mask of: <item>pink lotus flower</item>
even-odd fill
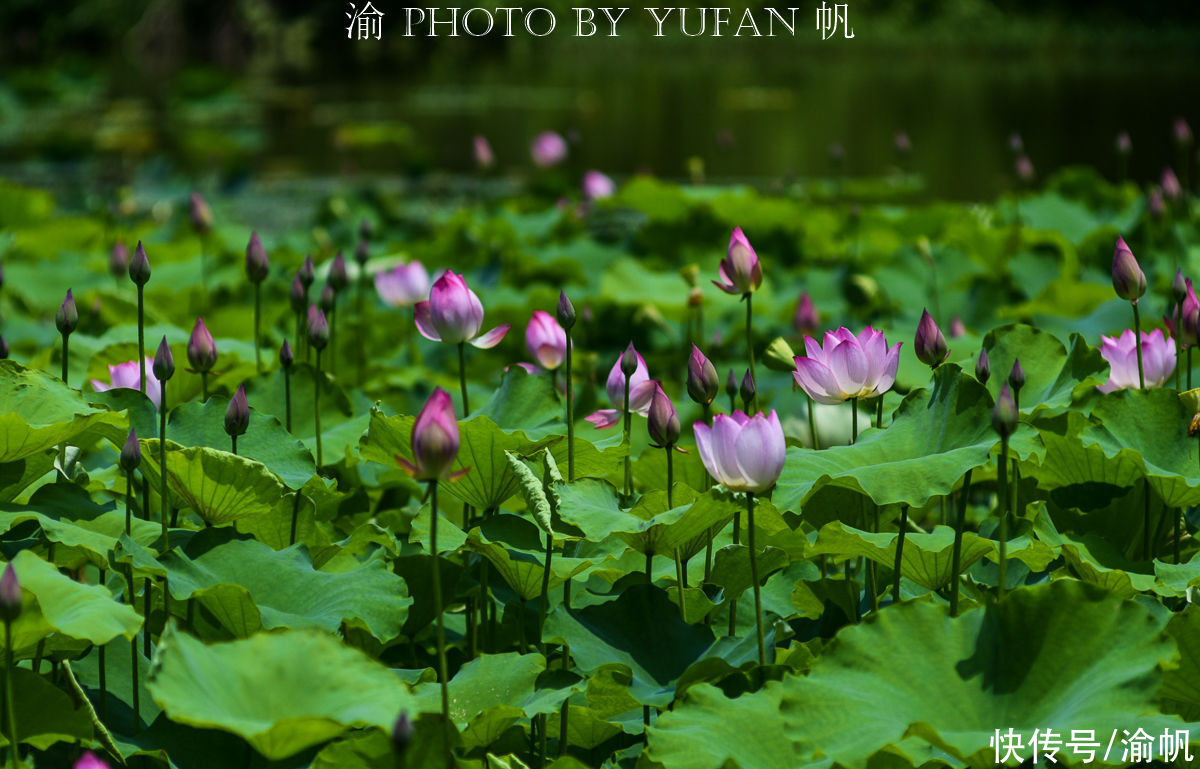
[[[606,389],[609,399],[616,408],[599,410],[586,417],[586,420],[593,423],[597,429],[607,429],[619,423],[624,413],[625,377],[621,370],[621,363],[625,354],[623,351],[611,369],[606,384]],[[647,416],[657,382],[649,379],[647,366],[641,355],[637,353],[637,367],[630,377],[629,406],[631,412]]]
[[[825,333],[824,348],[809,336],[805,337],[806,357],[795,356],[796,371],[792,373],[798,385],[817,402],[829,405],[837,404],[849,399],[881,395],[892,387],[897,373],[900,343],[896,343],[889,350],[883,333],[868,326],[857,337],[845,327]]]
[[[466,474],[467,468],[452,474],[450,470],[457,456],[460,443],[459,431],[451,398],[447,392],[439,387],[434,390],[414,423],[411,436],[411,444],[415,464],[396,455],[396,459],[402,468],[416,479],[428,481],[454,479]]]
[[[782,470],[786,456],[786,444],[781,425],[775,411],[771,411],[769,415],[760,413],[751,418],[739,410],[730,415],[715,415],[712,427],[697,421],[693,427],[699,453],[703,464],[713,478],[730,491],[761,493],[775,484]]]
[[[534,312],[526,328],[526,341],[527,349],[540,366],[548,370],[554,369],[563,363],[566,354],[567,342],[566,332],[549,313],[539,310]]]
[[[537,135],[531,144],[531,155],[534,163],[541,168],[547,168],[559,164],[566,158],[568,151],[568,145],[562,136],[552,131],[546,131]]]
[[[757,290],[761,285],[763,276],[761,265],[756,253],[740,227],[735,227],[732,231],[727,253],[727,258],[721,261],[719,269],[720,281],[712,281],[716,286],[728,294],[744,296]]]
[[[797,333],[804,335],[816,334],[819,328],[820,316],[809,293],[804,291],[799,298],[793,319],[793,327]]]
[[[583,177],[581,185],[584,198],[590,200],[596,200],[608,198],[615,194],[616,186],[612,179],[597,170],[589,170]]]
[[[485,136],[481,135],[476,135],[473,139],[473,152],[476,165],[482,170],[486,170],[492,167],[495,162],[495,157],[490,144]]]
[[[429,300],[415,304],[415,322],[419,332],[428,339],[452,344],[469,343],[478,348],[487,349],[496,346],[508,332],[510,324],[499,326],[481,335],[484,311],[478,296],[469,288],[463,276],[448,270],[433,285]]]
[[[85,751],[75,763],[72,769],[110,769],[109,764],[90,751]]]
[[[106,383],[93,379],[89,381],[93,389],[98,392],[102,392],[118,388],[126,388],[134,390],[140,390],[141,379],[139,361],[133,360],[114,365],[109,365],[110,383]],[[154,374],[153,369],[154,358],[147,355],[145,365],[148,374],[147,379],[146,394],[157,408],[161,405],[161,384]]]
[[[389,270],[382,271],[376,274],[374,279],[377,292],[385,303],[393,307],[406,307],[428,299],[430,291],[430,280],[427,271],[420,262],[415,260],[405,264],[399,264]]]
[[[1182,187],[1177,177],[1170,167],[1164,169],[1161,178],[1161,188],[1163,193],[1167,200],[1174,201],[1178,200],[1182,195]]]
[[[1133,329],[1127,329],[1118,337],[1101,336],[1101,355],[1110,365],[1110,379],[1098,388],[1101,392],[1108,393],[1118,389],[1139,388],[1139,379],[1135,335]],[[1174,343],[1170,336],[1165,336],[1160,328],[1150,332],[1141,333],[1143,367],[1146,387],[1160,387],[1174,371],[1176,365]]]
[[[1181,342],[1186,345],[1193,346],[1200,344],[1200,303],[1194,290],[1191,279],[1185,280],[1186,292],[1181,309]]]

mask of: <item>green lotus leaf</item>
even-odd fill
[[[68,387],[58,378],[38,369],[28,369],[9,359],[0,360],[0,463],[14,462],[61,444],[80,444],[105,436],[123,435],[127,428],[127,420],[122,415],[88,405],[79,392]]]
[[[59,742],[89,742],[93,736],[91,717],[86,708],[77,708],[67,693],[53,685],[45,678],[25,669],[18,668],[13,671],[13,701],[19,705],[16,709],[17,742],[30,745],[42,751]],[[0,745],[9,745],[7,725],[0,733]]]
[[[1082,336],[1073,333],[1069,351],[1054,335],[1024,324],[1010,324],[993,329],[984,337],[983,348],[987,351],[992,374],[992,391],[999,392],[1000,383],[1006,381],[1015,360],[1019,360],[1027,379],[1020,392],[1020,407],[1023,412],[1030,413],[1037,409],[1070,406],[1075,388],[1086,381],[1096,386],[1106,381],[1107,364],[1096,349],[1089,346]]]
[[[218,526],[251,516],[267,515],[284,506],[290,517],[291,503],[284,495],[285,488],[276,475],[260,462],[225,451],[205,447],[183,448],[168,438],[166,459],[169,492],[210,525]],[[139,469],[150,479],[151,488],[157,490],[160,482],[159,457],[159,441],[155,439],[139,440],[142,448],[142,462]]]

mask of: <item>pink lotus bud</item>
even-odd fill
[[[69,288],[65,297],[56,315],[56,327],[59,333],[64,336],[68,336],[77,328],[79,319],[76,305],[74,300],[72,291]]]
[[[152,367],[155,378],[161,383],[170,380],[175,372],[175,366],[170,348],[164,334],[157,349]]]
[[[109,764],[90,751],[85,751],[73,766],[73,769],[110,769]]]
[[[109,268],[110,273],[116,280],[127,274],[129,262],[129,253],[127,248],[123,241],[117,241],[113,246],[110,253]]]
[[[644,359],[631,345],[620,355],[611,369],[606,382],[606,392],[614,408],[598,410],[585,418],[598,429],[606,429],[619,423],[624,413],[626,376],[629,382],[629,412],[643,415],[647,415],[656,381],[650,380]],[[631,374],[624,373],[631,368],[629,361],[633,362]]]
[[[196,373],[207,373],[215,366],[218,355],[214,340],[201,318],[197,318],[188,343],[187,354],[190,366]]]
[[[459,431],[451,399],[448,393],[439,387],[434,390],[414,423],[411,440],[415,466],[410,465],[417,480],[443,480],[448,478],[459,449]]]
[[[1008,383],[1017,396],[1026,383],[1026,376],[1024,371],[1020,364],[1019,357],[1014,362],[1009,374]]]
[[[792,373],[795,381],[815,401],[825,404],[838,404],[848,399],[880,396],[893,386],[897,372],[900,342],[888,348],[883,333],[868,326],[857,337],[845,327],[826,332],[823,346],[811,337],[805,337],[806,356],[793,358],[797,369]]]
[[[560,291],[560,295],[556,310],[556,317],[559,325],[568,331],[572,329],[576,322],[576,312],[572,303],[564,291]]]
[[[329,342],[330,332],[325,313],[318,309],[316,305],[310,305],[308,309],[308,339],[311,346],[318,351],[323,350]]]
[[[327,282],[322,288],[318,300],[319,308],[326,314],[333,312],[336,306],[336,292],[333,286]]]
[[[1117,153],[1122,156],[1126,156],[1130,155],[1132,147],[1131,139],[1129,133],[1125,131],[1121,131],[1117,136],[1115,141],[1115,145]]]
[[[985,349],[980,351],[975,368],[975,376],[980,383],[985,385],[990,377],[990,360]]]
[[[20,615],[22,606],[22,590],[13,566],[10,561],[6,566],[0,580],[0,621],[11,624]]]
[[[620,368],[622,375],[626,377],[632,377],[639,367],[643,362],[641,356],[636,350],[632,342],[630,342],[625,350],[622,354],[619,360]]]
[[[993,429],[1003,438],[1010,436],[1015,432],[1019,418],[1015,402],[1009,385],[1005,383],[1002,387],[991,416]]]
[[[1185,297],[1182,303],[1181,312],[1181,342],[1189,346],[1200,344],[1200,305],[1190,279],[1185,280],[1186,290]]]
[[[897,153],[902,156],[907,156],[911,151],[911,143],[908,134],[903,131],[899,131],[895,134],[894,141],[894,146]]]
[[[131,428],[126,441],[120,453],[119,462],[121,469],[127,473],[131,472],[139,466],[141,461],[141,453],[139,441],[135,430]]]
[[[948,355],[949,350],[942,332],[927,310],[923,310],[923,314],[917,328],[914,345],[916,354],[919,360],[934,369],[943,362]]]
[[[485,333],[480,333],[484,316],[483,307],[478,297],[468,286],[463,276],[448,270],[433,284],[429,300],[416,303],[414,310],[414,318],[418,331],[428,339],[452,344],[469,343],[478,348],[486,349],[496,346],[509,331],[509,323],[499,326]]]
[[[256,232],[253,232],[246,248],[245,268],[248,279],[253,283],[261,283],[269,275],[269,260],[266,252]]]
[[[589,170],[583,177],[581,185],[584,198],[588,200],[596,200],[608,198],[615,194],[616,186],[612,179],[597,170]]]
[[[812,336],[818,333],[820,322],[820,316],[808,292],[803,292],[799,297],[793,319],[793,327],[798,334]]]
[[[280,365],[285,371],[291,368],[294,362],[294,354],[289,340],[284,340],[280,348],[279,357]]]
[[[349,284],[349,280],[346,263],[343,253],[339,251],[336,255],[330,267],[327,279],[327,283],[332,287],[335,293],[340,293],[347,288]]]
[[[1015,155],[1023,153],[1024,149],[1023,140],[1021,134],[1017,132],[1013,132],[1009,138],[1009,150]]]
[[[740,227],[735,227],[731,234],[726,259],[721,261],[719,269],[720,281],[712,281],[716,286],[728,294],[744,296],[756,291],[761,285],[763,277],[761,265],[756,253]]]
[[[781,473],[786,456],[786,444],[781,425],[775,411],[768,414],[760,413],[751,418],[740,410],[731,415],[715,415],[712,427],[697,421],[693,427],[699,453],[703,464],[713,478],[730,491],[761,493],[772,487]]]
[[[756,395],[756,385],[750,371],[746,370],[741,381],[739,388],[739,394],[746,409],[749,409],[750,404],[753,402]]]
[[[402,711],[395,722],[391,734],[394,751],[399,755],[403,755],[407,750],[411,744],[415,734],[415,729],[406,711]]]
[[[1112,280],[1115,291],[1119,297],[1128,301],[1135,302],[1145,294],[1147,285],[1145,276],[1132,252],[1127,245],[1123,238],[1119,236],[1115,247],[1112,268]]]
[[[300,282],[306,291],[311,287],[315,279],[315,267],[311,255],[306,255],[305,259],[297,273],[297,277]]]
[[[491,146],[486,137],[482,135],[476,135],[473,139],[473,152],[475,163],[480,170],[488,170],[495,164],[495,157]]]
[[[951,339],[963,337],[967,332],[965,325],[960,316],[955,316],[951,319],[949,335]]]
[[[681,431],[680,419],[676,409],[657,381],[654,388],[648,413],[648,430],[651,438],[658,447],[665,447],[669,449],[678,441]]]
[[[238,389],[228,405],[224,419],[224,429],[228,436],[240,436],[246,433],[250,417],[248,403],[243,384]]]
[[[1182,302],[1187,295],[1187,282],[1183,274],[1181,269],[1177,269],[1177,273],[1172,283],[1172,296],[1177,303]]]
[[[190,196],[189,205],[189,214],[192,225],[196,232],[203,236],[210,231],[213,221],[213,217],[210,208],[200,194],[192,192]]]
[[[382,271],[376,274],[375,279],[376,290],[382,301],[393,307],[407,307],[428,299],[430,294],[430,280],[427,271],[420,262],[415,260],[404,264],[399,264],[389,270]]]
[[[1148,209],[1152,217],[1156,220],[1161,220],[1166,214],[1166,205],[1161,188],[1155,186],[1150,191],[1148,201]]]
[[[720,388],[720,380],[714,365],[700,350],[694,343],[688,365],[687,391],[690,397],[697,403],[703,406],[711,405]]]
[[[541,168],[547,168],[559,164],[567,157],[568,147],[566,142],[561,135],[551,131],[545,131],[535,137],[531,145],[531,154],[534,164]]]
[[[1180,117],[1174,121],[1173,128],[1173,136],[1175,143],[1181,146],[1186,146],[1191,144],[1193,136],[1190,126],[1184,118]]]
[[[304,312],[308,304],[307,290],[302,283],[298,273],[293,279],[289,292],[289,303],[293,313],[298,314]]]
[[[1035,174],[1035,170],[1031,160],[1028,155],[1022,154],[1017,157],[1015,164],[1015,173],[1022,183],[1030,183],[1034,178]]]
[[[730,369],[725,382],[725,390],[726,396],[732,399],[737,396],[739,389],[739,381],[733,369]]]
[[[1183,193],[1182,188],[1178,179],[1172,169],[1168,167],[1164,169],[1161,178],[1161,187],[1163,194],[1168,201],[1174,202],[1180,199]]]
[[[526,344],[529,352],[542,368],[552,370],[561,365],[565,358],[567,343],[566,332],[553,317],[544,311],[538,310],[533,313],[526,329]]]

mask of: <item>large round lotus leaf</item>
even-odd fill
[[[1185,727],[1178,719],[1157,714],[1162,665],[1173,658],[1176,646],[1163,631],[1167,618],[1135,602],[1123,601],[1091,585],[1066,579],[1009,593],[1001,605],[973,609],[952,620],[946,607],[921,600],[889,607],[861,624],[844,628],[806,677],[786,676],[782,706],[788,733],[805,759],[825,755],[849,769],[866,769],[873,754],[884,749],[894,753],[906,737],[916,737],[975,767],[995,766],[995,755],[989,743],[996,729],[1013,729],[1027,736],[1035,729],[1053,729],[1062,734],[1087,729],[1106,736],[1139,726],[1152,734]],[[928,757],[908,752],[917,765]],[[1093,766],[1121,763],[1097,761]]]
[[[1070,352],[1054,335],[1025,324],[1011,324],[993,329],[984,337],[983,348],[987,351],[992,374],[991,389],[998,392],[1002,382],[1006,381],[1015,360],[1019,360],[1027,379],[1020,392],[1020,405],[1023,412],[1030,412],[1039,407],[1061,407],[1070,405],[1074,389],[1085,380],[1094,379],[1097,385],[1106,379],[1107,364],[1096,349],[1089,346],[1080,335],[1072,335]]]
[[[146,687],[155,701],[172,720],[195,727],[223,729],[243,738],[268,759],[279,760],[337,736],[349,728],[371,726],[390,729],[402,709],[415,712],[416,701],[405,684],[385,667],[320,630],[299,630],[257,634],[247,639],[209,645],[187,634],[170,630],[157,650],[156,666]]]
[[[965,374],[956,366],[947,363],[936,370],[932,388],[917,390],[905,398],[888,429],[864,431],[853,445],[818,450],[789,448],[787,460],[772,498],[779,510],[800,510],[813,492],[829,484],[863,492],[879,505],[906,504],[919,508],[935,497],[950,495],[966,471],[985,465],[999,440],[991,425],[992,398],[974,378]],[[1011,448],[1023,457],[1040,448],[1034,431],[1022,425],[1011,440]]]
[[[0,463],[13,462],[59,444],[69,444],[80,439],[85,433],[119,435],[126,420],[122,415],[88,405],[77,391],[70,388],[59,379],[43,371],[25,368],[8,358],[0,361]]]
[[[1188,427],[1193,415],[1183,405],[1173,391],[1166,389],[1127,389],[1105,395],[1093,409],[1092,416],[1096,423],[1085,428],[1080,435],[1083,446],[1098,445],[1107,457],[1116,460],[1129,458],[1140,465],[1147,480],[1167,505],[1176,507],[1200,504],[1200,464],[1197,460],[1197,440],[1188,436]]]
[[[173,442],[168,431],[166,459],[169,491],[182,503],[193,510],[210,525],[227,524],[242,518],[269,513],[280,507],[286,507],[290,516],[291,502],[284,494],[285,489],[279,478],[260,462],[225,451],[204,447],[184,448]],[[160,481],[158,439],[141,440],[142,462],[139,469],[149,478],[151,487],[157,491]]]
[[[11,562],[24,594],[23,609],[13,625],[13,645],[19,658],[32,656],[37,643],[53,633],[98,644],[105,644],[120,636],[132,638],[142,624],[142,618],[131,608],[118,602],[105,587],[82,584],[59,572],[56,567],[29,550],[22,550]]]

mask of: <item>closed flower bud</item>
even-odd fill
[[[72,291],[68,290],[64,299],[56,315],[56,327],[60,334],[65,336],[70,334],[78,327],[78,314]]]
[[[714,365],[700,350],[694,343],[688,365],[687,390],[692,400],[703,406],[711,405],[720,388],[720,380]]]
[[[369,242],[365,239],[360,239],[356,246],[355,253],[355,260],[361,267],[365,265],[369,258]]]
[[[1162,174],[1160,184],[1163,194],[1167,200],[1174,202],[1180,199],[1183,193],[1182,187],[1177,177],[1171,168],[1165,168]]]
[[[280,348],[279,359],[281,367],[286,370],[290,369],[294,361],[294,356],[292,348],[288,340],[284,340]]]
[[[201,318],[198,318],[191,333],[187,349],[188,360],[191,367],[196,373],[206,373],[212,370],[216,363],[218,355],[214,340]]]
[[[1190,127],[1184,118],[1180,117],[1175,120],[1173,127],[1173,136],[1176,143],[1181,146],[1186,146],[1190,144],[1192,140],[1192,132]]]
[[[330,313],[335,309],[336,297],[336,292],[332,285],[327,282],[323,287],[319,297],[319,305],[321,310],[326,313]]]
[[[820,323],[820,316],[808,292],[803,292],[798,300],[796,310],[793,317],[793,329],[802,336],[816,336]]]
[[[401,755],[406,752],[413,740],[415,731],[412,723],[406,711],[402,711],[396,720],[392,729],[391,736],[393,747],[396,753]]]
[[[1026,380],[1026,376],[1020,364],[1019,359],[1015,359],[1008,377],[1008,383],[1012,388],[1018,394],[1025,384]]]
[[[1145,276],[1132,252],[1122,237],[1118,237],[1112,264],[1112,282],[1117,295],[1124,300],[1134,302],[1144,295],[1147,287]]]
[[[85,751],[74,764],[72,769],[111,769],[108,763],[90,751]]]
[[[307,291],[301,280],[300,276],[298,273],[294,278],[291,285],[289,293],[289,303],[293,313],[298,314],[304,312],[308,304]]]
[[[1172,296],[1177,303],[1183,302],[1187,294],[1187,283],[1181,269],[1178,269],[1172,284]]]
[[[417,480],[443,480],[448,478],[459,449],[459,431],[451,399],[448,393],[439,387],[432,394],[415,421],[412,432],[411,442],[415,465],[412,469]]]
[[[248,279],[253,283],[260,283],[265,280],[269,273],[269,261],[267,253],[256,232],[253,232],[246,248],[245,268]]]
[[[560,291],[560,295],[557,306],[556,313],[556,318],[560,326],[564,329],[568,331],[575,325],[577,319],[576,312],[572,303],[564,291]]]
[[[1156,220],[1161,220],[1166,214],[1166,203],[1161,188],[1156,186],[1151,189],[1149,194],[1147,206],[1150,214]]]
[[[110,275],[116,279],[119,279],[128,273],[129,261],[129,252],[123,241],[117,241],[113,246],[110,253],[109,268]]]
[[[1131,153],[1132,145],[1130,136],[1127,131],[1122,131],[1116,136],[1115,144],[1117,153],[1122,156],[1127,156]]]
[[[364,218],[360,221],[359,228],[359,233],[360,239],[365,241],[370,239],[373,233],[373,227],[369,219]]]
[[[224,429],[228,436],[241,436],[247,431],[250,416],[248,404],[244,389],[244,385],[240,385],[237,391],[229,403],[224,418]]]
[[[690,289],[688,294],[687,305],[693,308],[702,306],[704,298],[703,291],[698,286]]]
[[[161,340],[155,355],[152,370],[155,378],[162,382],[169,380],[173,375],[175,371],[175,366],[172,354],[164,334]]]
[[[306,255],[305,260],[297,273],[297,277],[306,291],[313,283],[315,279],[315,267],[311,255]]]
[[[149,263],[147,254],[141,241],[139,241],[133,256],[129,262],[128,274],[132,282],[137,285],[143,286],[150,280],[151,274],[151,268]]]
[[[669,448],[677,442],[680,436],[681,428],[680,418],[673,404],[660,386],[656,384],[648,415],[648,430],[651,438],[657,446]]]
[[[207,234],[212,227],[213,217],[210,209],[205,200],[197,193],[193,192],[190,196],[189,207],[189,214],[192,225],[196,232],[202,235]]]
[[[139,441],[135,430],[131,428],[126,441],[121,450],[119,462],[121,469],[127,473],[131,472],[139,467],[141,460],[141,453]]]
[[[948,355],[949,350],[943,334],[927,310],[924,310],[917,329],[914,345],[916,354],[919,360],[934,369],[943,362]]]
[[[621,357],[620,366],[621,373],[626,377],[631,377],[637,369],[639,357],[637,351],[631,341]]]
[[[950,324],[949,335],[951,339],[960,338],[966,334],[967,330],[960,316],[954,316],[951,320]]]
[[[731,398],[735,397],[738,393],[739,389],[739,381],[736,376],[734,370],[730,369],[725,384],[725,391],[727,396]]]
[[[684,267],[679,270],[679,274],[690,288],[694,288],[699,287],[700,268],[698,264],[693,263]]]
[[[6,623],[11,623],[20,615],[22,606],[22,590],[13,566],[11,562],[5,566],[3,574],[0,578],[0,620]]]
[[[314,305],[310,305],[308,309],[308,339],[311,346],[319,351],[323,350],[329,342],[330,332],[325,314]]]
[[[1009,385],[1005,383],[1000,392],[991,416],[992,425],[997,434],[1004,438],[1012,435],[1016,428],[1018,420],[1018,415],[1014,399]]]
[[[334,292],[339,293],[343,291],[349,285],[349,281],[345,259],[342,252],[338,252],[331,264],[327,280],[328,284],[333,288]]]
[[[562,364],[565,359],[568,342],[566,332],[550,314],[540,310],[533,313],[526,330],[526,344],[528,350],[538,364],[545,369],[552,370]]]
[[[756,386],[750,371],[747,369],[740,383],[739,393],[742,401],[747,410],[748,410],[756,395]]]
[[[986,350],[981,350],[980,354],[977,360],[975,368],[975,376],[980,383],[985,385],[990,377],[990,361],[988,356]]]

